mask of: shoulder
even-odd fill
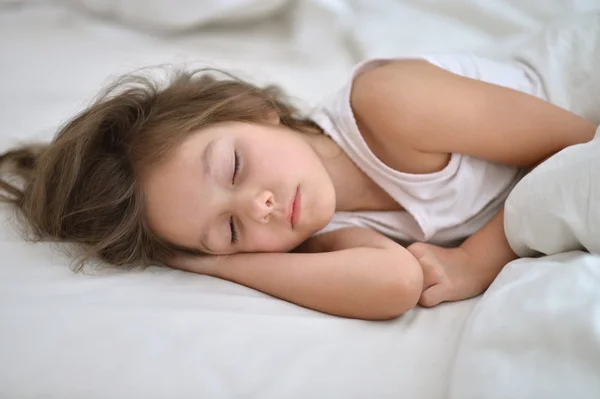
[[[420,120],[426,115],[431,113],[430,102],[444,90],[453,74],[425,60],[412,59],[408,60],[395,60],[357,74],[353,82],[350,97],[351,106],[356,117],[368,125],[375,123],[383,118],[392,118],[397,127],[408,126]],[[403,118],[397,118],[401,113]]]
[[[371,67],[367,67],[364,71],[359,70],[354,76],[351,92],[351,102],[354,107],[360,110],[374,101],[378,101],[383,97],[389,96],[391,90],[400,84],[408,89],[413,88],[425,79],[431,78],[434,75],[446,72],[439,67],[425,60],[417,59],[407,59],[405,60],[391,60],[388,62]]]
[[[451,73],[422,59],[392,61],[357,74],[354,80],[350,96],[350,103],[355,120],[363,138],[373,153],[382,161],[393,169],[407,173],[429,173],[439,171],[447,164],[450,151],[434,150],[430,147],[430,132],[438,128],[430,126],[444,116],[436,106],[436,100],[447,84],[446,76]]]
[[[351,106],[357,122],[363,126],[364,133],[369,136],[373,142],[379,142],[386,147],[394,142],[396,150],[405,146],[419,152],[428,153],[444,153],[455,152],[452,146],[438,145],[437,141],[444,132],[448,133],[479,124],[477,117],[478,110],[482,108],[489,102],[486,98],[493,97],[494,93],[490,91],[490,86],[471,78],[454,73],[427,61],[418,59],[395,61],[370,69],[356,76],[351,93]]]

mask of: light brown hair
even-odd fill
[[[34,240],[64,241],[82,245],[85,250],[84,260],[94,256],[117,266],[142,265],[165,262],[177,252],[196,253],[190,249],[178,247],[159,238],[147,227],[144,215],[144,200],[138,177],[141,171],[162,161],[192,132],[215,123],[230,121],[261,123],[270,112],[277,112],[282,124],[299,131],[318,132],[319,128],[310,120],[299,115],[296,109],[287,102],[275,86],[261,88],[219,71],[203,69],[194,71],[173,71],[165,84],[142,74],[128,75],[116,81],[90,106],[64,125],[49,144],[24,146],[0,155],[0,166],[5,169],[0,180],[0,199],[13,203],[17,208]],[[19,177],[23,184],[14,184],[13,176]]]

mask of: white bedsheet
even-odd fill
[[[443,398],[452,393],[459,399],[468,387],[461,378],[484,361],[477,356],[485,337],[473,335],[477,320],[466,323],[479,299],[427,309],[416,309],[394,321],[377,323],[341,319],[306,310],[225,281],[155,267],[142,272],[107,271],[75,275],[68,269],[69,257],[49,244],[30,244],[23,241],[8,220],[12,212],[2,206],[0,240],[0,398],[308,398]],[[110,77],[144,65],[174,62],[205,63],[224,67],[258,81],[279,83],[308,106],[342,82],[353,63],[362,57],[482,46],[496,39],[516,35],[566,14],[600,9],[596,0],[528,2],[513,0],[482,2],[475,0],[352,1],[320,0],[296,2],[296,8],[258,25],[222,25],[167,35],[134,31],[107,16],[101,18],[78,13],[64,6],[70,2],[5,1],[0,2],[0,149],[35,138],[50,138],[58,125],[83,106]],[[485,398],[485,379],[471,391]],[[455,369],[453,361],[458,350],[462,367]],[[539,383],[525,379],[523,387],[534,387]],[[593,260],[578,266],[590,272]],[[470,333],[461,337],[464,326],[471,326]]]

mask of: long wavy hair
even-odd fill
[[[259,87],[222,72],[210,69],[192,71],[174,70],[163,83],[142,73],[126,75],[111,85],[88,107],[63,126],[50,143],[24,146],[10,150],[0,155],[0,198],[15,205],[22,218],[28,234],[33,239],[76,243],[84,247],[84,256],[75,268],[80,269],[86,259],[95,257],[117,266],[134,266],[165,262],[177,253],[194,251],[176,246],[162,240],[149,229],[145,220],[143,191],[138,177],[141,171],[164,160],[191,133],[215,123],[230,121],[261,123],[269,113],[277,112],[282,124],[299,131],[318,132],[319,128],[310,119],[302,117],[275,86]]]

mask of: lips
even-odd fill
[[[298,187],[292,199],[288,208],[287,217],[293,228],[297,224],[300,214],[300,205],[301,201],[299,188]]]

